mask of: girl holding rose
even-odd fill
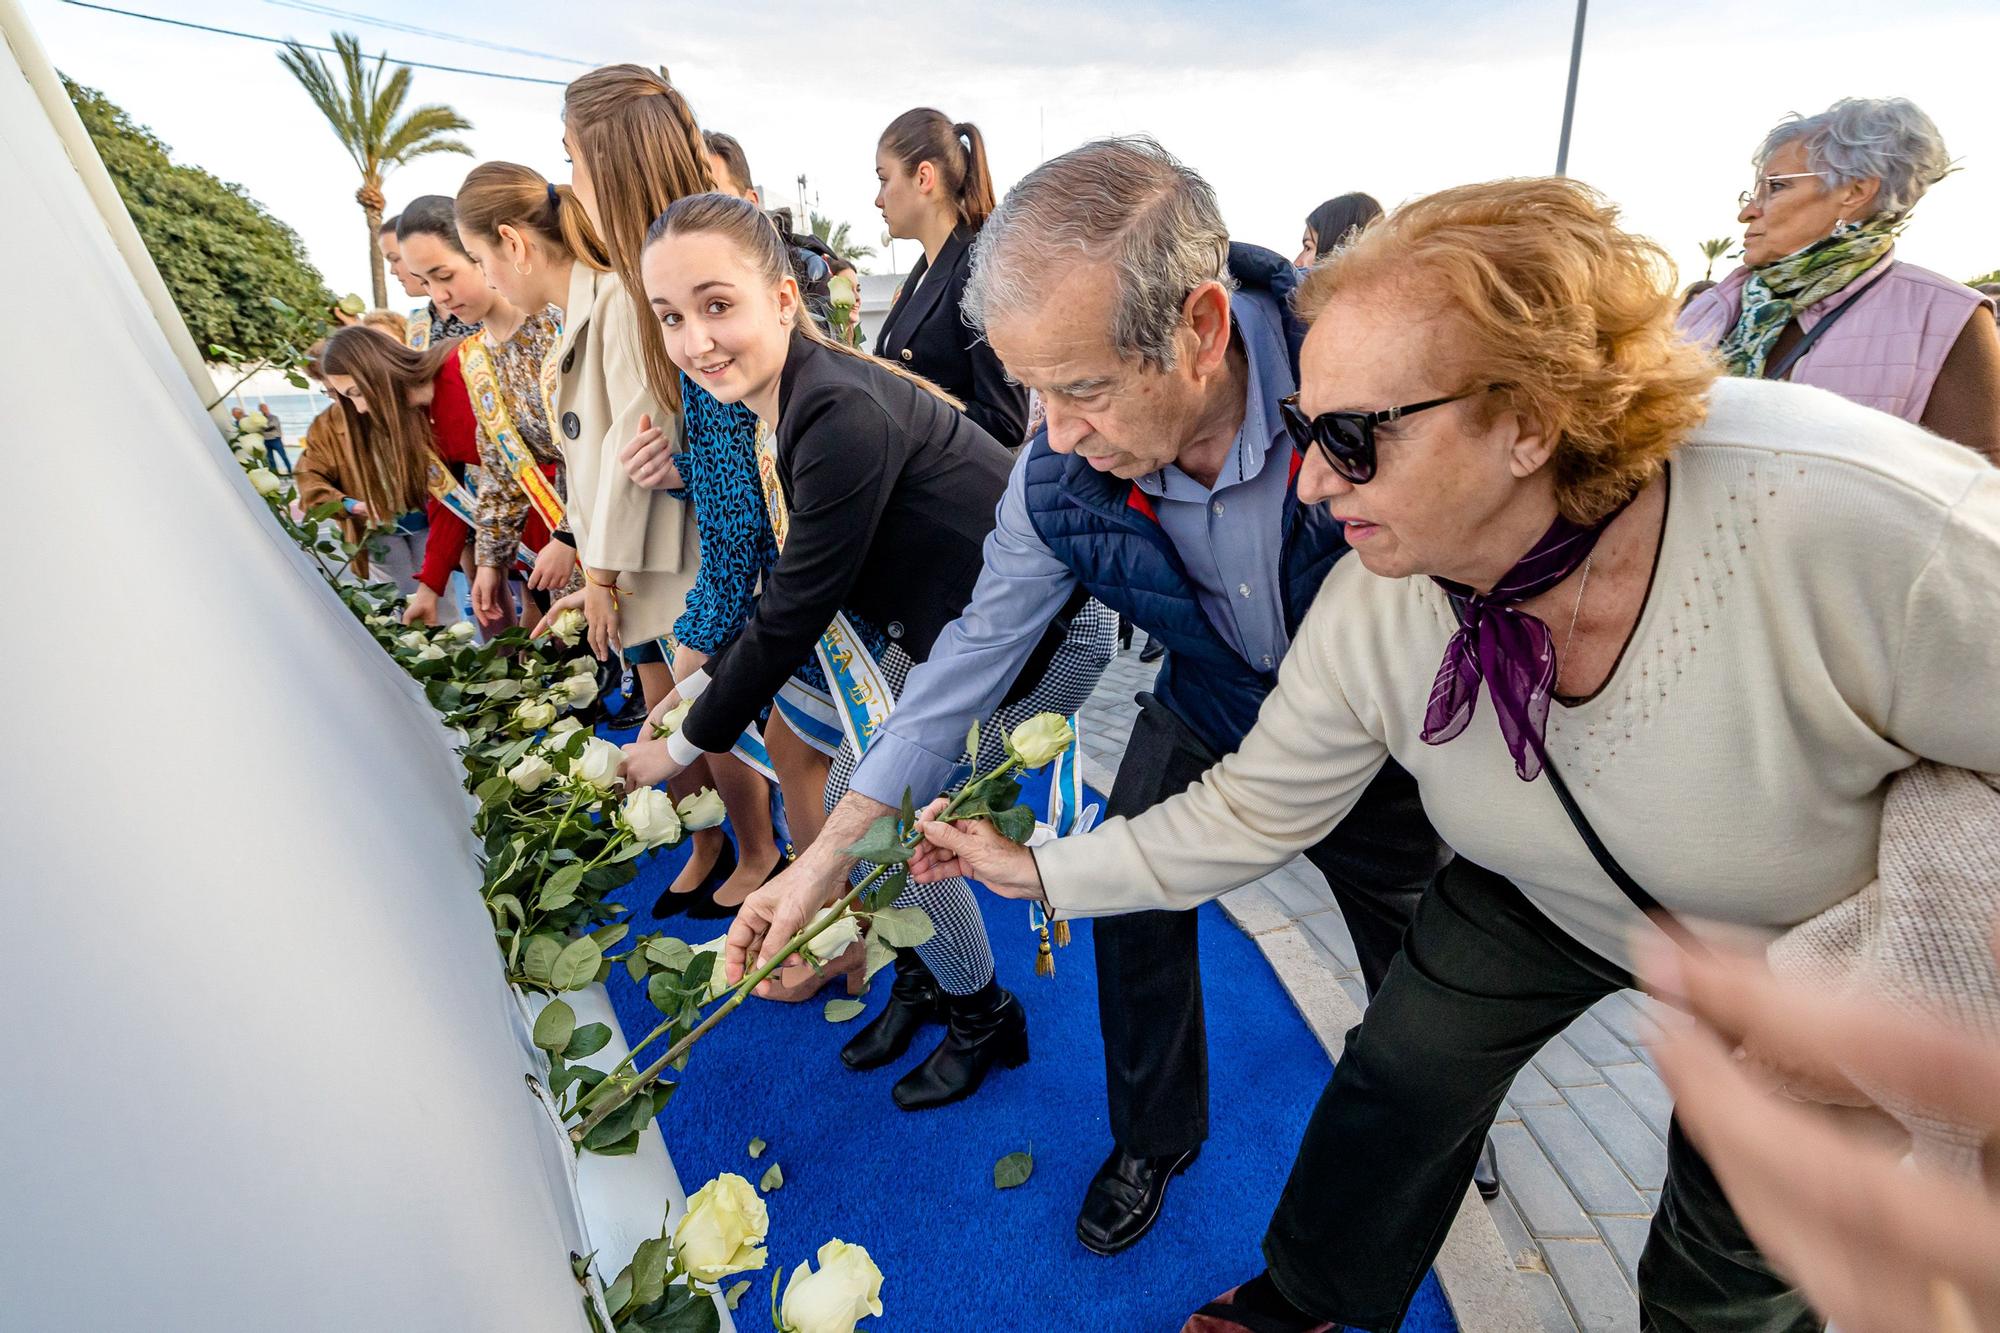
[[[745,405],[755,416],[757,474],[778,553],[744,626],[680,691],[695,701],[673,736],[627,746],[627,785],[659,782],[706,755],[726,751],[827,635],[852,654],[856,682],[888,693],[874,705],[886,711],[909,671],[968,603],[1011,462],[1010,454],[930,383],[824,337],[806,314],[783,241],[755,205],[718,193],[674,203],[651,229],[642,265],[650,307],[674,364],[718,402]],[[939,1105],[971,1094],[996,1062],[1015,1066],[1028,1058],[1025,1017],[1018,1000],[998,985],[983,928],[967,887],[959,882],[909,891],[902,901],[926,908],[936,933],[917,950],[935,978],[947,1034],[937,1050],[896,1085],[895,1098],[907,1110]],[[1111,619],[1085,610],[1052,627],[989,730],[996,745],[1015,722],[1040,712],[1072,713],[1083,704],[1110,656]],[[828,804],[839,800],[869,730],[850,725],[827,786]],[[657,441],[633,450],[627,462],[642,474],[666,450]],[[853,616],[880,627],[887,638],[879,653],[853,629]]]

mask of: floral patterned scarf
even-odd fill
[[[1841,290],[1879,263],[1893,246],[1903,219],[1883,214],[1848,232],[1832,234],[1787,256],[1754,269],[1742,291],[1740,319],[1718,348],[1732,376],[1762,378],[1769,354],[1784,328],[1804,309]]]

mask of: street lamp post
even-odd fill
[[[1555,170],[1557,176],[1567,175],[1567,162],[1576,100],[1587,7],[1587,0],[1577,0],[1576,14],[1566,96],[1562,122],[1557,164]]]

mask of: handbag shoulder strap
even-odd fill
[[[1772,380],[1786,380],[1793,369],[1823,334],[1872,290],[1882,285],[1879,277],[1860,291],[1850,296],[1815,324],[1786,355],[1774,364],[1768,364],[1763,377]],[[1881,277],[1885,278],[1899,261],[1892,261]]]

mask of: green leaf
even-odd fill
[[[1033,1173],[1033,1159],[1031,1151],[1010,1153],[998,1160],[993,1169],[994,1188],[1002,1190],[1015,1188],[1025,1183]]]
[[[566,1002],[559,999],[550,1002],[537,1017],[533,1032],[534,1046],[549,1052],[561,1052],[570,1042],[576,1026],[574,1012]]]
[[[900,811],[900,828],[906,832],[915,828],[916,824],[916,810],[912,790],[906,786],[902,799]]]
[[[865,940],[864,980],[869,980],[883,968],[894,962],[896,950],[880,938],[877,933],[870,931]]]
[[[1018,844],[1025,844],[1033,834],[1036,822],[1033,810],[1025,805],[1018,805],[995,812],[987,816],[1004,837]]]
[[[632,1297],[634,1305],[645,1306],[657,1301],[664,1295],[667,1273],[673,1259],[672,1242],[663,1236],[639,1242],[632,1262],[633,1284]]]
[[[830,1023],[840,1023],[852,1020],[864,1011],[866,1007],[861,1001],[849,998],[837,998],[828,1001],[824,1008],[824,1018]]]
[[[550,984],[558,990],[575,990],[590,985],[595,979],[602,960],[601,950],[594,939],[584,937],[573,941],[561,951],[550,972]]]
[[[719,960],[717,954],[706,951],[693,956],[682,976],[681,985],[684,990],[705,998]]]
[[[588,1271],[595,1255],[595,1251],[588,1255],[571,1254],[571,1264],[573,1276],[580,1281]]]
[[[878,865],[900,864],[909,861],[912,851],[904,845],[898,830],[897,816],[889,815],[876,820],[863,838],[846,849],[847,854]]]
[[[671,937],[661,937],[646,942],[645,951],[646,959],[660,967],[677,972],[684,971],[693,958],[693,949],[682,941]]]
[[[629,1265],[606,1291],[605,1302],[615,1319],[624,1313],[630,1305],[633,1292],[633,1275]]]
[[[489,908],[493,909],[503,917],[510,916],[517,922],[525,922],[524,911],[521,902],[515,895],[503,893],[494,895],[487,900]]]
[[[757,1159],[761,1157],[768,1145],[761,1137],[753,1137],[748,1146],[747,1151],[750,1158]]]
[[[671,972],[658,972],[649,977],[646,984],[647,999],[662,1015],[672,1016],[681,1008],[685,997],[678,988],[679,975]]]
[[[742,1297],[749,1291],[753,1284],[750,1280],[746,1279],[733,1284],[723,1295],[728,1308],[732,1311],[736,1310]]]
[[[915,948],[930,940],[934,932],[934,927],[927,913],[920,907],[884,908],[873,913],[871,934],[879,935],[884,943],[895,948]]]
[[[578,1060],[593,1054],[605,1047],[612,1035],[608,1025],[601,1023],[592,1023],[576,1028],[562,1052],[563,1058],[570,1060]]]
[[[590,937],[597,940],[601,950],[608,950],[623,940],[631,930],[629,924],[619,923],[606,926],[590,932]]]
[[[980,738],[980,723],[975,720],[968,730],[966,746],[966,753],[976,765],[979,750]]]
[[[898,865],[882,876],[863,897],[864,907],[871,912],[884,910],[890,907],[909,886],[909,876],[905,867]]]
[[[766,1193],[772,1192],[782,1187],[784,1183],[784,1177],[781,1165],[774,1162],[763,1175],[759,1183],[760,1190]]]
[[[562,937],[556,934],[544,932],[529,936],[523,950],[523,968],[527,976],[536,981],[546,984],[551,982],[553,970],[564,949]]]

